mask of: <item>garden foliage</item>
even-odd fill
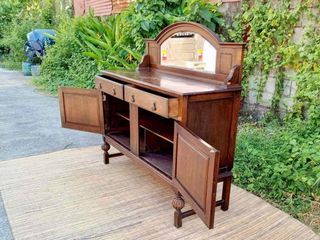
[[[193,20],[205,24],[213,30],[223,24],[222,16],[217,10],[217,5],[205,0],[198,1],[190,0],[163,0],[153,1],[139,0],[132,3],[127,10],[118,15],[102,18],[93,17],[92,13],[87,16],[80,19],[76,18],[63,21],[68,21],[67,26],[62,22],[58,28],[58,36],[56,39],[57,44],[49,49],[43,61],[42,72],[42,77],[35,82],[45,87],[51,92],[55,92],[58,86],[65,85],[83,87],[93,87],[92,79],[94,74],[97,73],[97,69],[135,69],[140,61],[145,50],[144,38],[154,37],[165,27],[173,22]],[[71,68],[73,62],[92,62],[81,69],[89,68],[86,74],[80,70],[77,77],[73,74],[75,70]],[[73,31],[68,31],[69,27]],[[74,67],[78,69],[80,65]]]
[[[207,0],[159,0],[155,1],[143,0],[135,0],[123,13],[126,23],[126,32],[128,41],[130,42],[132,47],[142,53],[145,47],[144,43],[144,39],[155,38],[162,29],[172,23],[179,21],[192,21],[201,23],[208,27],[213,31],[216,31],[220,25],[220,27],[224,25],[224,21],[221,14],[218,10],[218,4],[213,4]]]
[[[320,128],[304,121],[297,119],[281,124],[275,121],[264,123],[246,123],[241,125],[237,139],[236,159],[234,171],[234,178],[236,184],[274,202],[279,206],[292,214],[296,216],[300,213],[305,212],[310,206],[312,201],[319,201],[320,191]]]
[[[9,11],[10,14],[6,15],[5,20],[2,24],[0,32],[2,38],[0,38],[0,45],[7,54],[5,55],[6,65],[15,68],[21,68],[21,62],[25,61],[26,59],[24,52],[24,45],[27,40],[27,33],[34,29],[41,28],[51,28],[53,24],[54,11],[52,8],[52,0],[40,1],[25,1],[17,2],[12,0],[6,2],[2,7]]]
[[[99,19],[92,17],[88,17],[86,22],[82,22],[80,31],[78,32],[79,38],[77,42],[83,51],[83,55],[95,60],[101,69],[134,69],[140,61],[142,57],[138,52],[130,49],[124,33],[126,31],[124,18],[120,15],[114,15],[116,16],[111,16],[106,19]]]
[[[233,27],[229,36],[232,40],[240,41],[247,30],[248,40],[245,53],[243,86],[247,95],[248,77],[258,70],[262,77],[257,79],[259,89],[258,100],[264,89],[269,74],[273,72],[276,77],[276,89],[274,93],[272,104],[272,112],[271,123],[267,121],[254,124],[250,123],[241,125],[238,135],[235,168],[235,183],[265,198],[269,199],[283,209],[300,218],[316,201],[320,206],[320,76],[320,29],[318,23],[320,19],[320,15],[310,10],[310,6],[315,6],[320,12],[320,5],[311,0],[296,2],[295,7],[291,8],[293,1],[287,0],[274,2],[247,0],[242,2],[243,11],[233,23]],[[294,102],[294,106],[283,121],[278,121],[279,105],[284,89],[284,82],[286,78],[296,82],[298,87]],[[305,26],[305,33],[301,42],[294,42],[292,38],[295,27],[302,17],[311,24]],[[290,78],[285,75],[285,69],[291,69],[296,73]]]
[[[273,71],[277,76],[276,89],[272,105],[274,113],[277,113],[285,79],[284,70],[289,67],[295,69],[298,89],[293,110],[283,122],[274,117],[259,123],[241,123],[237,140],[236,159],[234,170],[234,183],[277,204],[281,208],[298,217],[310,208],[312,202],[319,201],[320,197],[320,70],[320,29],[315,26],[309,26],[302,42],[297,44],[292,42],[293,29],[302,15],[307,15],[316,22],[320,21],[319,16],[308,12],[309,1],[301,1],[295,9],[290,8],[290,0],[280,1],[276,8],[271,2],[265,1],[243,0],[242,4],[244,12],[238,16],[226,38],[235,41],[241,41],[245,30],[249,31],[249,35],[244,64],[244,86],[246,91],[248,77],[258,67],[263,76],[258,81],[261,95],[264,88],[268,74]],[[121,14],[106,18],[96,18],[91,15],[79,18],[72,18],[62,15],[58,20],[54,15],[49,0],[41,1],[46,7],[40,7],[40,1],[32,1],[0,0],[0,48],[10,53],[5,57],[9,63],[24,61],[23,48],[27,33],[35,28],[53,27],[57,30],[56,44],[48,49],[42,63],[42,76],[34,81],[50,93],[56,93],[59,86],[72,86],[88,88],[94,88],[93,76],[101,69],[135,69],[145,49],[144,38],[154,38],[165,27],[174,22],[181,21],[195,21],[205,25],[214,31],[219,31],[224,22],[216,4],[212,4],[207,0],[136,0]]]
[[[87,21],[87,17],[81,18],[71,18],[65,17],[56,29],[57,36],[53,38],[56,42],[56,44],[48,48],[46,55],[43,60],[41,68],[41,76],[42,77],[35,79],[35,84],[52,93],[56,93],[59,86],[70,86],[88,88],[94,88],[94,76],[98,71],[97,63],[88,58],[83,55],[83,51],[78,44],[79,38],[78,32],[83,28],[83,23]]]
[[[320,4],[313,0],[297,2],[289,0],[270,2],[272,1],[243,0],[242,7],[243,14],[239,14],[229,32],[229,39],[233,41],[241,41],[245,33],[248,35],[248,42],[246,48],[243,73],[244,73],[242,84],[245,89],[244,94],[246,95],[248,91],[248,77],[252,75],[257,69],[261,76],[257,78],[258,91],[257,100],[259,101],[266,85],[266,82],[270,73],[274,73],[276,77],[276,83],[272,103],[272,110],[277,114],[279,110],[279,105],[284,89],[284,80],[288,79],[296,81],[298,86],[298,92],[294,109],[296,113],[302,115],[306,113],[309,115],[320,111],[320,84],[320,53],[319,49],[320,43],[320,29],[319,25],[320,17]],[[296,42],[293,37],[296,25],[297,26],[303,17],[305,23],[306,22],[304,38],[302,42]],[[287,69],[292,69],[297,74],[292,77],[284,75]],[[315,7],[316,11],[310,9],[311,5]]]

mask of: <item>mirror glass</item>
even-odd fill
[[[180,32],[173,35],[162,43],[161,48],[161,65],[176,67],[208,72],[215,73],[216,65],[216,56],[217,52],[214,46],[213,46],[205,39],[200,35],[196,33],[190,32]]]

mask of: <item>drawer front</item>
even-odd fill
[[[97,76],[96,77],[96,88],[110,95],[123,100],[124,98],[124,85],[120,83],[110,80]]]
[[[125,97],[125,101],[129,102],[149,111],[157,114],[167,118],[174,118],[178,117],[178,99],[176,98],[168,98],[156,95],[136,88],[129,86],[124,86]]]

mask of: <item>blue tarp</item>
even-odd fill
[[[51,37],[50,39],[50,35],[55,36],[55,34],[54,30],[48,29],[37,29],[27,34],[27,41],[25,45],[25,53],[29,61],[32,61],[33,58],[38,57],[44,56],[46,46],[55,44],[54,43],[54,41]]]

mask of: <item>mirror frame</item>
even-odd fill
[[[206,27],[200,24],[192,22],[178,22],[168,26],[162,30],[154,40],[146,39],[146,54],[148,57],[148,63],[149,67],[179,74],[187,75],[194,74],[198,77],[212,79],[214,75],[217,78],[219,74],[221,79],[230,73],[231,69],[236,65],[242,66],[243,62],[244,43],[236,43],[222,42],[216,34]],[[173,35],[180,32],[193,32],[198,34],[208,41],[212,46],[216,48],[217,53],[216,60],[216,69],[215,74],[206,72],[198,71],[187,69],[171,66],[161,65],[161,47],[162,43]],[[240,75],[241,78],[241,72]]]

